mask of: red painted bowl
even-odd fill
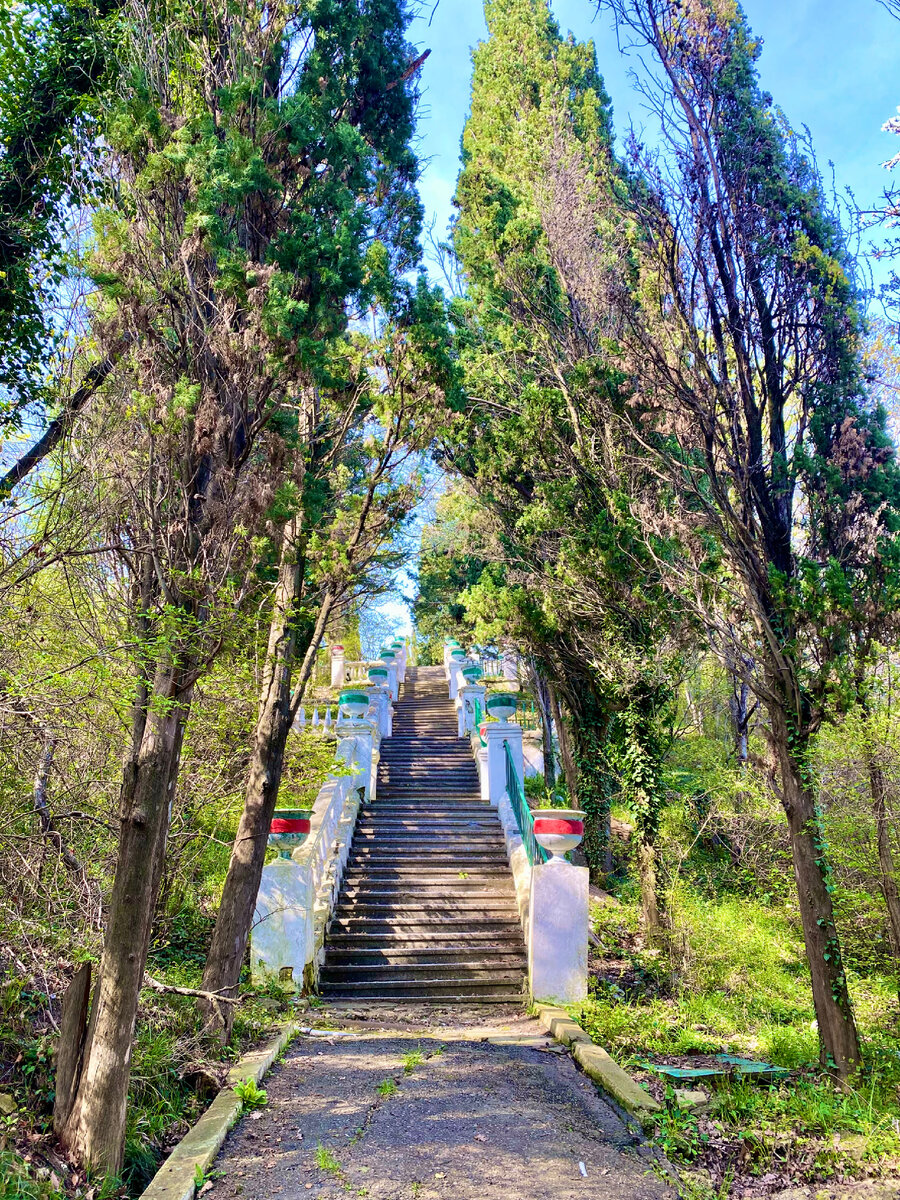
[[[268,844],[278,849],[280,858],[290,858],[293,849],[304,843],[310,833],[310,823],[313,809],[276,808],[271,823]]]
[[[557,860],[580,844],[583,838],[585,813],[581,810],[549,808],[532,811],[535,841]]]

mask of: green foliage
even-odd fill
[[[327,1172],[339,1178],[343,1175],[343,1169],[340,1161],[332,1151],[320,1142],[317,1146],[315,1155],[318,1168]]]
[[[254,1111],[266,1106],[268,1102],[268,1098],[266,1090],[259,1087],[255,1080],[249,1077],[234,1086],[233,1090],[240,1100],[244,1111]]]
[[[97,128],[98,98],[112,86],[110,67],[112,30],[121,0],[67,0],[24,5],[14,0],[4,0],[0,13],[0,301],[0,424],[18,424],[29,402],[47,397],[47,372],[61,338],[50,317],[50,307],[66,279],[70,208],[97,195],[98,181],[89,159],[91,139]]]
[[[421,1065],[425,1060],[425,1055],[420,1047],[419,1047],[403,1056],[402,1061],[404,1072],[406,1074],[411,1074],[415,1067]]]
[[[391,1077],[387,1077],[378,1084],[376,1089],[380,1096],[387,1098],[394,1095],[398,1090],[398,1086],[396,1080]]]

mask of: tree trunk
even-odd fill
[[[866,754],[876,832],[876,838],[880,872],[880,884],[888,912],[890,945],[895,959],[900,963],[900,890],[898,886],[890,834],[890,821],[887,810],[887,782],[883,771],[870,748]]]
[[[302,586],[302,563],[298,561],[295,547],[297,527],[294,523],[282,557],[263,678],[256,731],[246,785],[244,805],[228,869],[201,986],[204,991],[233,996],[237,990],[261,880],[270,825],[277,802],[288,734],[311,672],[334,602],[333,591],[326,591],[304,658],[293,697],[290,690],[296,649],[296,614]],[[208,1033],[226,1042],[230,1038],[234,1014],[232,1005],[216,1006],[207,1001],[200,1002]]]
[[[157,666],[140,747],[130,778],[123,779],[123,802],[117,864],[91,1025],[76,1096],[61,1139],[79,1161],[99,1171],[117,1174],[122,1164],[131,1054],[138,1001],[148,950],[160,871],[159,856],[163,852],[183,727],[190,707],[190,688],[182,692],[186,670],[167,661]]]
[[[551,712],[559,743],[561,763],[571,804],[574,804],[577,793],[577,773],[568,730],[565,725],[556,691],[552,684],[548,682],[547,687]]]
[[[258,708],[258,716],[245,790],[245,799],[203,975],[201,990],[233,996],[237,990],[264,863],[268,837],[282,776],[286,743],[291,726],[291,681],[297,643],[297,617],[303,582],[303,557],[298,552],[298,534],[302,517],[298,515],[289,522],[284,536]],[[228,1042],[233,1024],[233,1006],[199,1002],[208,1033]]]
[[[577,772],[577,788],[572,801],[586,813],[583,847],[593,882],[600,883],[612,868],[610,796],[609,779],[603,748],[606,738],[606,721],[604,715],[595,711],[597,706],[589,703],[586,713],[573,714],[572,729],[573,755]]]
[[[638,836],[637,850],[641,898],[642,923],[648,943],[657,943],[664,928],[660,912],[657,869],[657,854],[655,844],[651,841]]]
[[[820,814],[804,762],[805,744],[790,736],[787,714],[774,704],[770,709],[773,736],[780,766],[783,805],[787,815],[803,932],[819,1033],[821,1062],[841,1081],[847,1080],[861,1065],[860,1047],[850,999],[835,920],[830,881],[831,871]]]
[[[535,664],[531,661],[530,666],[541,723],[542,733],[544,773],[544,781],[547,788],[552,790],[555,786],[556,779],[555,760],[555,752],[552,734],[552,728],[549,695],[547,682]]]

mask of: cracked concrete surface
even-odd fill
[[[213,1170],[223,1173],[204,1194],[214,1200],[236,1197],[327,1197],[366,1196],[374,1200],[472,1200],[494,1196],[508,1200],[661,1200],[675,1193],[657,1174],[652,1156],[561,1048],[543,1034],[536,1022],[515,1013],[494,1023],[466,1027],[447,1021],[393,1022],[394,1028],[372,1029],[374,1022],[341,1021],[355,1037],[300,1037],[265,1082],[269,1106],[243,1119],[228,1138]]]

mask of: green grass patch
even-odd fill
[[[701,895],[683,883],[673,890],[673,927],[666,946],[647,950],[638,936],[638,906],[624,887],[625,903],[595,905],[592,916],[602,962],[587,1001],[571,1010],[587,1032],[625,1067],[639,1071],[641,1060],[656,1055],[686,1055],[725,1052],[763,1059],[791,1070],[791,1075],[775,1086],[742,1081],[725,1082],[713,1092],[709,1116],[698,1118],[679,1109],[669,1088],[669,1105],[655,1133],[666,1154],[681,1164],[708,1163],[716,1153],[739,1164],[733,1168],[753,1177],[787,1164],[797,1180],[825,1180],[839,1173],[850,1178],[900,1170],[900,1042],[900,1017],[895,982],[888,977],[851,975],[851,987],[865,1055],[865,1069],[846,1092],[835,1086],[818,1065],[819,1045],[807,968],[796,916],[790,905],[731,895]],[[723,1169],[708,1195],[729,1195],[728,1171]]]

